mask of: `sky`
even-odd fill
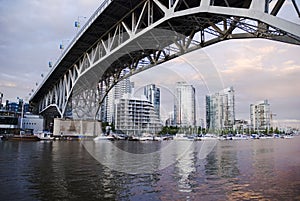
[[[176,81],[186,81],[194,85],[196,89],[197,99],[196,97],[198,118],[204,118],[205,108],[204,98],[206,94],[215,92],[223,87],[233,86],[235,90],[236,114],[236,119],[249,119],[249,105],[260,100],[268,99],[271,105],[272,112],[276,114],[276,119],[284,121],[290,120],[297,123],[300,118],[300,49],[299,46],[259,39],[233,40],[224,42],[193,52],[132,77],[132,81],[136,82],[136,91],[139,91],[141,86],[152,83],[158,85],[164,93],[162,93],[162,110],[165,116],[172,110],[171,99]],[[17,97],[29,100],[29,93],[37,88],[36,83],[41,83],[43,78],[40,74],[46,75],[50,70],[48,66],[49,61],[55,62],[61,53],[59,46],[62,42],[66,46],[76,34],[78,30],[73,26],[78,17],[82,25],[90,17],[100,4],[100,0],[79,0],[75,1],[67,0],[0,0],[0,90],[4,95],[4,100],[17,101]],[[279,12],[279,17],[286,18],[300,25],[300,20],[295,13],[290,1],[287,1],[284,11]]]

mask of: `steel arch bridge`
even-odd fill
[[[119,81],[125,78],[194,50],[206,47],[225,40],[249,38],[261,38],[298,45],[300,44],[300,25],[278,17],[279,10],[284,9],[285,0],[147,0],[104,0],[100,6],[73,40],[35,92],[30,99],[36,113],[48,115],[53,114],[60,117],[73,116],[73,118],[93,119],[97,116],[99,108],[110,89]],[[296,0],[291,0],[295,13],[300,17],[299,9]]]

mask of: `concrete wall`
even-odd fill
[[[91,136],[96,136],[102,134],[101,127],[101,122],[94,120],[76,120],[64,119],[60,119],[56,118],[55,120],[54,118],[54,127],[53,132],[54,136],[62,136],[60,135],[67,136],[76,136],[80,135]]]

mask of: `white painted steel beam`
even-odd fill
[[[35,104],[40,113],[55,106],[62,118],[69,109],[75,111],[73,107],[77,107],[78,116],[86,118],[93,118],[97,115],[97,111],[92,115],[85,114],[100,106],[109,90],[119,81],[127,77],[179,56],[224,40],[239,38],[263,38],[296,44],[300,45],[300,30],[299,25],[277,17],[277,13],[283,6],[284,0],[278,0],[272,11],[268,13],[269,0],[252,0],[248,8],[238,8],[232,5],[233,0],[225,0],[225,6],[215,6],[219,1],[203,0],[194,1],[176,0],[169,0],[167,7],[162,0],[144,0],[123,16],[120,16],[120,20],[95,42],[60,77]],[[105,9],[113,9],[108,6],[114,1],[105,0],[106,4],[97,11],[77,37],[72,42],[70,47],[62,56],[55,67],[61,62],[73,46],[95,21]],[[49,74],[38,90],[51,78]],[[299,15],[297,4],[293,1],[297,14]],[[245,31],[243,33],[234,33],[237,29]],[[205,35],[210,35],[213,39],[206,39]],[[247,21],[255,22],[256,26]],[[190,4],[196,2],[197,6]],[[81,109],[80,104],[85,104]],[[69,103],[73,104],[71,108]],[[199,37],[195,37],[198,33]]]

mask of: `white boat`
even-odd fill
[[[41,140],[54,140],[53,134],[49,132],[41,132],[34,135],[36,136]]]
[[[234,140],[248,140],[248,136],[247,135],[237,134],[236,135],[231,137],[233,141]]]
[[[259,135],[257,134],[251,134],[250,138],[253,139],[260,139]]]
[[[200,140],[205,140],[203,141],[208,140],[218,140],[218,137],[216,135],[212,134],[206,134],[200,138],[202,139]]]
[[[136,138],[140,141],[153,141],[154,140],[154,136],[150,134],[144,134],[141,136]]]
[[[192,141],[195,139],[191,136],[187,136],[186,134],[176,134],[174,138],[173,137],[174,140],[183,141]]]
[[[264,136],[260,136],[259,139],[273,139],[275,137],[271,136],[267,136],[263,135]]]
[[[278,134],[273,134],[273,138],[277,138],[275,139],[280,138],[282,137]]]
[[[164,139],[164,137],[156,136],[154,137],[154,141],[163,141]]]
[[[100,135],[96,137],[92,140],[97,141],[108,141],[106,140],[110,141],[113,141],[114,139],[114,137],[110,135],[105,136],[107,135]]]
[[[125,140],[129,137],[127,135],[123,134],[113,134],[113,137],[118,140]]]

